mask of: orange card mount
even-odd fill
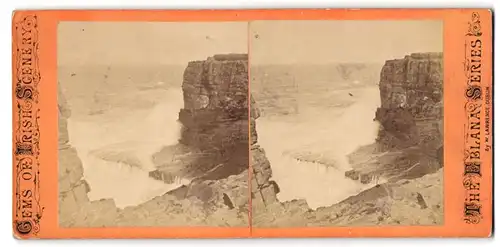
[[[251,238],[274,237],[490,237],[492,228],[492,13],[487,9],[296,9],[292,10],[43,10],[15,11],[13,20],[13,232],[17,239],[78,238]]]

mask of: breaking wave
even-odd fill
[[[343,108],[324,108],[323,112],[314,116],[303,114],[306,118],[298,116],[292,120],[288,119],[262,118],[257,119],[257,131],[259,135],[259,143],[265,150],[273,172],[272,178],[280,187],[278,198],[281,202],[296,199],[305,199],[312,210],[319,207],[332,205],[375,185],[373,184],[363,184],[345,177],[345,172],[351,168],[346,156],[361,146],[373,143],[377,136],[379,126],[377,122],[373,120],[377,108],[380,104],[379,92],[377,88],[366,88],[356,94],[355,103]]]
[[[149,177],[149,172],[155,169],[151,156],[163,147],[177,143],[180,135],[181,126],[178,120],[178,114],[183,105],[182,88],[168,88],[159,100],[152,99],[154,106],[148,109],[112,108],[113,113],[92,116],[84,121],[68,119],[68,127],[70,142],[77,150],[84,167],[84,179],[89,183],[91,190],[88,194],[90,200],[97,200],[111,197],[119,208],[140,204],[178,187],[188,182],[178,178],[174,184],[166,184]],[[128,95],[133,101],[134,96]]]

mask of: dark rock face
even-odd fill
[[[352,179],[353,180],[358,180],[360,179],[360,175],[359,171],[351,170],[345,172],[345,176]]]
[[[392,60],[387,61],[383,67],[381,72],[379,88],[380,88],[381,106],[377,111],[376,118],[381,124],[378,141],[380,147],[384,150],[401,149],[416,145],[431,145],[437,147],[442,145],[441,129],[443,118],[442,102],[443,90],[443,64],[442,53],[416,53],[405,57],[404,59]]]
[[[150,177],[172,183],[177,176],[192,179],[191,183],[142,204],[122,209],[117,208],[112,199],[89,201],[87,194],[90,189],[87,183],[81,179],[83,175],[83,167],[75,149],[68,144],[68,135],[66,123],[69,114],[61,94],[59,101],[60,112],[59,119],[59,161],[60,165],[59,178],[60,189],[59,204],[61,226],[68,227],[139,226],[248,226],[249,194],[249,187],[248,99],[247,94],[248,85],[247,56],[238,54],[215,55],[205,61],[190,62],[184,73],[183,89],[185,106],[179,112],[179,121],[184,125],[178,145],[165,147],[151,158],[159,168],[149,173]]]
[[[426,174],[435,172],[443,166],[443,142],[442,138],[443,108],[442,96],[443,88],[443,62],[441,53],[419,53],[410,55],[402,59],[387,61],[382,69],[379,84],[381,100],[381,107],[377,109],[375,120],[381,124],[376,143],[372,147],[372,152],[387,152],[387,153],[370,159],[360,164],[356,161],[356,156],[362,156],[370,147],[365,147],[350,155],[350,159],[355,169],[346,173],[347,177],[353,178],[352,174],[358,174],[365,183],[372,182],[374,177],[382,177],[389,181],[396,181],[400,179],[412,179],[423,176]]]
[[[177,177],[187,178],[191,180],[190,184],[166,193],[180,200],[195,198],[203,203],[203,208],[209,214],[215,213],[219,208],[224,207],[242,214],[248,211],[249,198],[248,194],[249,140],[248,101],[248,63],[246,54],[225,54],[211,57],[204,61],[194,61],[189,63],[184,73],[184,78],[182,86],[184,99],[184,108],[180,109],[179,120],[183,127],[178,145],[166,147],[152,157],[158,169],[150,172],[150,177],[170,183]]]
[[[272,196],[262,193],[261,198],[274,198],[274,203],[265,205],[266,210],[255,210],[255,198],[259,198],[253,187],[265,187],[252,180],[252,201],[254,205],[252,223],[254,227],[337,226],[344,225],[355,226],[378,225],[420,225],[443,224],[442,196],[443,160],[442,124],[443,120],[442,109],[442,53],[426,53],[407,56],[403,59],[387,61],[380,74],[380,90],[382,105],[376,112],[374,120],[380,122],[380,129],[376,143],[361,147],[348,157],[355,169],[346,172],[345,176],[365,185],[376,181],[376,186],[348,198],[334,205],[311,210],[304,199],[280,203],[276,199],[277,189]],[[268,167],[269,162],[265,158],[265,153],[256,145],[257,133],[252,133],[252,152],[253,156],[252,165],[256,174],[255,166]],[[271,171],[269,167],[265,172],[254,176],[270,184]],[[381,177],[387,180],[378,182]],[[252,118],[257,118],[258,114]]]
[[[227,55],[217,55],[204,61],[194,61],[189,63],[184,73],[184,80],[182,86],[184,98],[184,108],[180,109],[179,120],[183,127],[179,142],[184,148],[170,147],[170,149],[181,149],[175,159],[183,161],[178,175],[182,177],[197,178],[201,176],[206,180],[214,180],[226,178],[231,175],[239,174],[248,168],[248,128],[248,99],[247,95],[248,81],[248,72],[247,68],[248,62],[245,54],[229,54]],[[163,150],[153,158],[161,163],[161,153],[169,150]],[[170,167],[172,162],[168,161]]]

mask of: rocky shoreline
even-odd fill
[[[442,53],[419,53],[409,55],[402,59],[386,61],[381,72],[379,85],[382,104],[375,114],[375,120],[381,123],[376,143],[359,148],[348,156],[353,169],[344,173],[346,177],[364,184],[375,183],[375,186],[332,206],[311,210],[304,199],[285,202],[279,202],[261,207],[254,207],[252,224],[256,227],[277,227],[363,225],[421,225],[442,224],[444,215],[443,206],[443,156],[442,125],[443,120],[442,99]],[[310,153],[308,157],[319,156]]]
[[[70,112],[62,94],[60,92],[59,137],[59,217],[61,227],[100,227],[123,226],[199,226],[244,227],[249,226],[248,149],[248,102],[247,98],[248,78],[247,54],[224,54],[211,57],[204,61],[194,61],[189,63],[185,71],[183,83],[184,109],[180,109],[179,120],[183,127],[178,145],[166,147],[152,157],[158,169],[149,173],[150,177],[169,183],[176,177],[189,178],[191,183],[139,205],[122,209],[116,207],[113,199],[104,199],[91,202],[86,194],[92,189],[83,179],[83,167],[75,149],[69,145],[67,122]]]
[[[256,227],[274,227],[364,225],[426,225],[443,223],[443,200],[442,83],[442,54],[421,53],[408,55],[404,59],[387,61],[382,69],[379,84],[382,103],[374,118],[382,124],[375,144],[359,148],[348,157],[354,169],[346,172],[345,176],[363,183],[369,183],[376,179],[381,182],[373,187],[334,205],[311,210],[304,199],[280,203],[276,197],[280,192],[279,184],[273,181],[271,165],[263,148],[259,144],[255,121],[261,116],[253,97],[248,95],[248,58],[246,54],[228,54],[216,55],[203,61],[191,61],[185,70],[183,82],[184,108],[180,109],[179,120],[184,127],[178,144],[166,147],[152,157],[157,169],[148,174],[154,179],[170,183],[177,177],[188,178],[190,183],[139,205],[119,210],[111,198],[91,202],[86,194],[92,189],[83,179],[83,168],[76,149],[69,144],[67,121],[71,114],[63,95],[59,93],[59,218],[61,227],[161,226],[198,226],[247,227],[249,223],[249,198],[251,198],[252,225]]]
[[[254,214],[252,221],[253,227],[304,227],[359,226],[382,225],[428,225],[443,224],[443,179],[442,168],[435,173],[426,175],[420,178],[411,180],[401,180],[396,183],[388,183],[373,187],[332,206],[319,208],[315,210],[310,210],[305,200],[297,200],[269,205],[266,210],[261,210],[258,214]]]
[[[443,78],[442,72],[443,62],[441,53],[419,53],[409,55],[402,59],[387,61],[382,69],[381,78],[379,85],[382,104],[376,113],[375,120],[381,123],[378,137],[375,145],[368,147],[362,147],[348,157],[355,170],[349,172],[348,176],[354,178],[358,175],[366,177],[381,177],[386,180],[393,181],[404,178],[415,178],[435,172],[443,166],[443,138],[442,134],[443,118],[442,88]]]

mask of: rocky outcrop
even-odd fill
[[[382,69],[379,83],[381,102],[381,107],[377,109],[375,120],[380,123],[380,130],[375,144],[367,147],[363,147],[350,155],[350,161],[355,169],[351,171],[346,172],[346,176],[364,183],[370,183],[375,178],[388,181],[396,181],[404,178],[408,179],[415,178],[434,172],[443,166],[443,142],[442,138],[443,110],[443,62],[441,53],[414,53],[402,59],[388,60]]]
[[[442,120],[442,88],[443,84],[442,69],[442,53],[421,53],[408,55],[404,59],[387,61],[380,74],[380,92],[382,104],[376,113],[374,121],[380,122],[380,129],[376,143],[358,149],[348,157],[354,169],[346,172],[345,176],[364,184],[375,183],[374,187],[331,206],[311,210],[304,199],[285,202],[277,202],[266,205],[265,210],[253,211],[252,224],[256,227],[287,227],[326,226],[407,225],[443,224],[443,199]],[[271,174],[270,168],[266,174]]]
[[[59,102],[58,107],[58,156],[59,170],[58,174],[59,196],[59,215],[63,220],[60,221],[61,226],[67,226],[73,212],[78,209],[79,205],[86,203],[88,199],[87,195],[88,187],[85,182],[81,179],[83,176],[83,169],[81,161],[78,157],[76,150],[69,143],[69,138],[67,126],[67,120],[71,114],[60,88],[58,88],[58,98]]]
[[[372,226],[376,225],[387,226],[438,225],[443,224],[444,220],[443,215],[443,170],[439,169],[436,173],[426,175],[417,179],[409,180],[404,179],[394,183],[381,184],[334,205],[313,210],[309,209],[305,200],[297,200],[269,205],[267,211],[262,211],[253,217],[252,224],[256,227],[320,227],[343,226]]]
[[[120,211],[115,221],[116,226],[186,226],[238,227],[248,227],[248,172],[242,172],[242,173],[219,180],[206,180],[192,183],[189,185],[157,197],[149,201],[134,207],[128,207]]]
[[[264,149],[258,145],[258,137],[256,129],[256,119],[260,117],[260,112],[252,96],[250,102],[251,107],[250,116],[250,123],[251,163],[252,174],[251,181],[251,189],[252,207],[253,211],[257,211],[264,209],[268,205],[277,202],[276,194],[279,193],[279,187],[274,181],[270,180],[272,173],[270,163],[266,156]]]
[[[249,200],[249,189],[248,96],[248,85],[247,54],[228,54],[211,57],[204,61],[194,61],[189,63],[185,71],[183,84],[184,108],[180,109],[179,120],[183,126],[179,144],[166,147],[152,157],[154,163],[158,166],[157,170],[150,172],[150,177],[170,183],[177,177],[188,178],[191,183],[139,205],[122,209],[117,208],[113,200],[107,199],[90,202],[87,193],[90,189],[82,178],[83,168],[75,149],[68,144],[66,120],[69,116],[66,106],[60,94],[59,143],[60,172],[59,176],[60,192],[60,222],[63,227],[147,226],[198,226],[243,227],[248,226]]]
[[[173,173],[177,176],[192,179],[203,177],[203,180],[216,180],[226,178],[231,175],[239,174],[248,168],[248,99],[247,95],[248,81],[248,75],[246,55],[238,54],[212,56],[205,61],[194,61],[189,63],[184,74],[184,80],[182,86],[184,98],[184,108],[180,109],[179,120],[183,127],[181,133],[179,144],[174,147],[166,147],[153,157],[160,173],[164,171],[169,176]],[[172,162],[181,162],[178,171],[172,171]],[[176,160],[161,158],[172,156],[173,153]]]
[[[189,63],[185,71],[182,87],[184,98],[184,108],[180,109],[179,120],[183,127],[178,145],[166,147],[158,153],[154,155],[153,159],[158,168],[150,173],[151,177],[170,183],[175,176],[190,179],[191,183],[168,193],[179,200],[195,198],[203,203],[204,210],[210,215],[214,214],[222,207],[246,216],[241,224],[247,221],[249,191],[248,184],[249,145],[248,106],[248,62],[246,54],[223,54],[211,57],[204,61],[194,61]]]
[[[183,126],[180,143],[200,151],[204,154],[196,160],[187,172],[192,173],[195,177],[203,174],[210,179],[219,179],[240,173],[248,168],[248,68],[248,61],[246,55],[238,54],[230,54],[228,55],[217,55],[205,61],[197,61],[189,63],[184,75],[184,81],[182,86],[184,94],[184,106],[179,115],[179,119]],[[221,166],[209,176],[204,173],[219,165]]]
[[[58,88],[58,106],[59,110],[58,119],[58,153],[59,173],[58,177],[59,193],[59,223],[61,227],[86,226],[90,223],[94,226],[106,226],[114,223],[114,218],[118,211],[113,200],[105,200],[94,202],[90,202],[87,194],[91,189],[87,182],[83,179],[83,165],[79,157],[76,149],[69,144],[69,137],[67,125],[67,119],[71,116],[71,112],[60,88]]]
[[[377,141],[382,150],[386,150],[401,149],[417,145],[431,145],[437,147],[442,145],[441,129],[443,118],[443,107],[442,103],[443,95],[443,60],[442,53],[416,53],[407,56],[403,59],[391,60],[387,61],[381,71],[379,87],[380,88],[381,106],[377,111],[375,119],[381,123],[381,128],[379,132],[379,137]]]

